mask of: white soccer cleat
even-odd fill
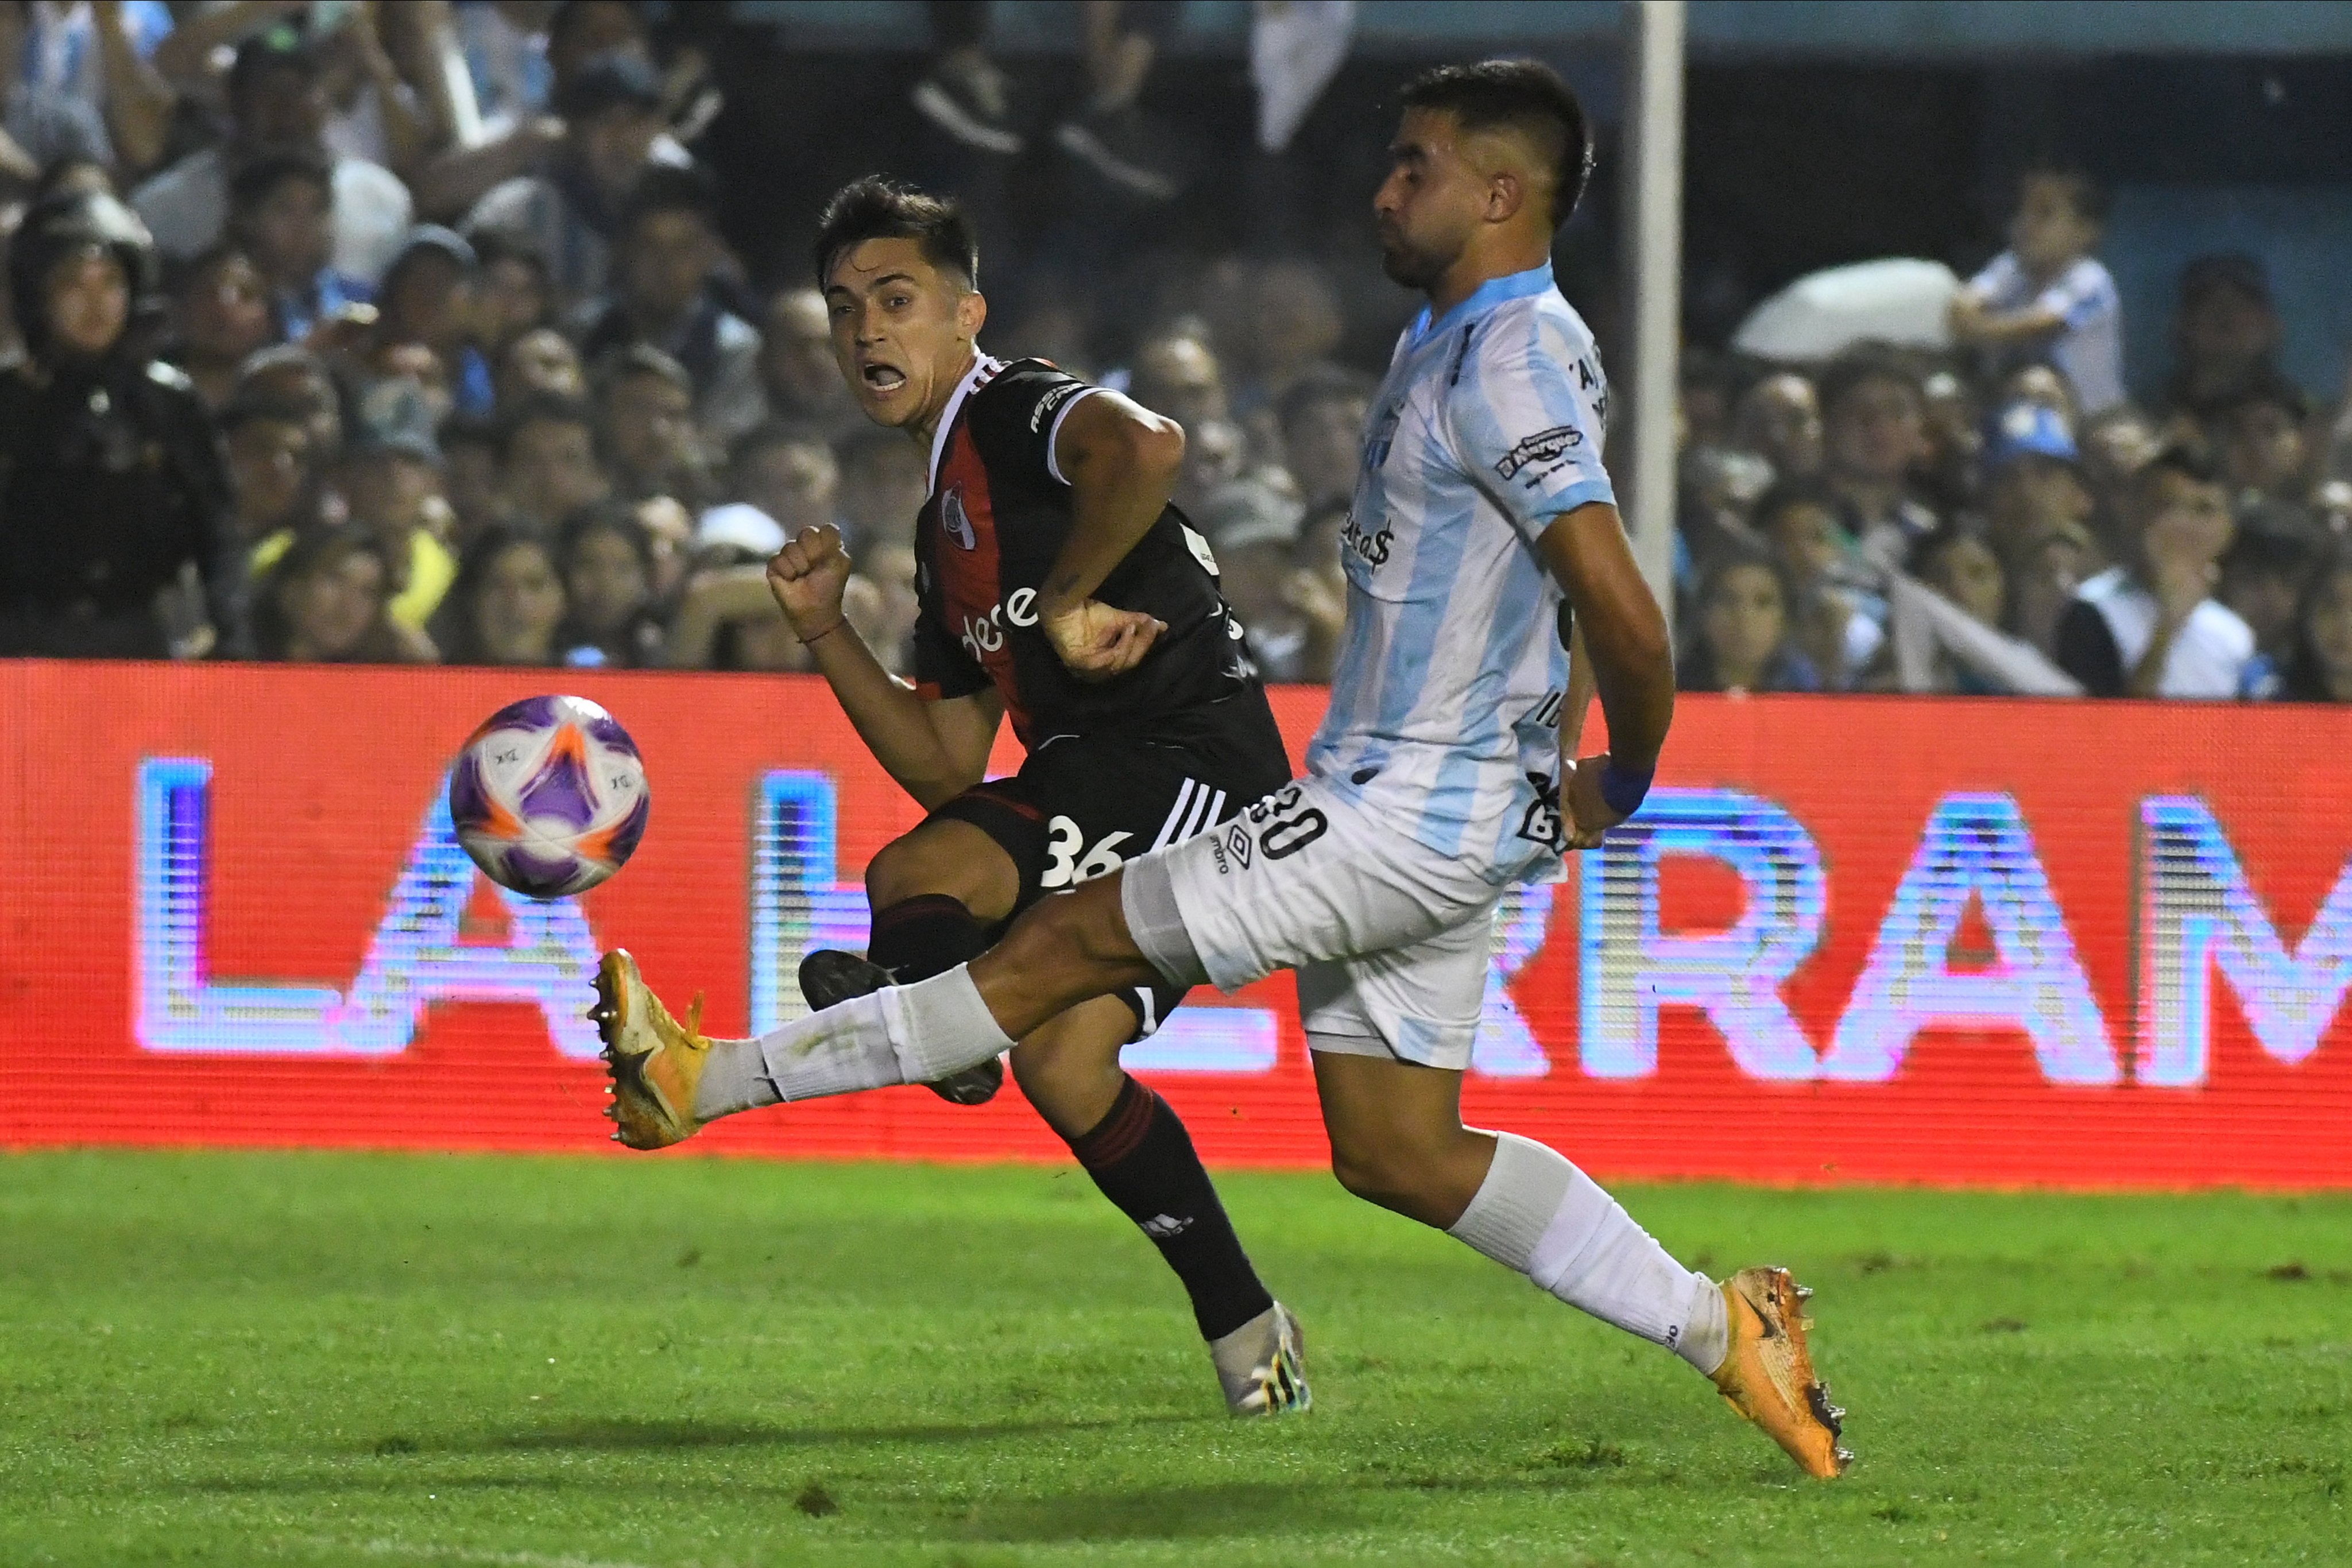
[[[1237,1416],[1261,1416],[1306,1411],[1312,1406],[1306,1374],[1302,1329],[1294,1314],[1278,1301],[1247,1323],[1209,1344],[1210,1351],[1229,1409]]]

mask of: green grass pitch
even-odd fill
[[[715,1564],[2216,1563],[2352,1563],[2352,1197],[2105,1197],[1628,1186],[1627,1204],[1682,1255],[1715,1269],[1784,1260],[1817,1288],[1818,1346],[1861,1460],[1843,1483],[1807,1482],[1680,1364],[1553,1302],[1445,1239],[1349,1200],[1323,1175],[1226,1175],[1223,1190],[1272,1286],[1305,1318],[1317,1406],[1307,1416],[1253,1425],[1226,1417],[1178,1290],[1147,1244],[1074,1171],[645,1160],[81,1153],[0,1157],[0,1563],[635,1565]]]

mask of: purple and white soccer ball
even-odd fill
[[[551,900],[585,892],[615,873],[637,846],[649,819],[649,794],[640,754],[623,727],[600,705],[572,695],[541,695],[510,704],[484,722],[465,743],[451,773],[448,806],[459,841],[482,872],[499,885],[536,899]]]

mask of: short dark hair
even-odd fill
[[[824,288],[831,264],[842,252],[866,241],[881,238],[916,239],[924,260],[958,277],[967,289],[978,287],[978,246],[972,229],[958,202],[938,197],[879,174],[866,176],[843,187],[825,204],[812,253],[818,288]]]
[[[501,419],[498,441],[500,462],[509,460],[516,439],[526,427],[535,423],[576,424],[593,436],[597,425],[593,410],[582,400],[548,392],[534,392],[517,402]]]
[[[1916,363],[1900,350],[1884,341],[1869,340],[1843,350],[1825,366],[1815,381],[1822,416],[1827,417],[1856,389],[1874,379],[1895,382],[1910,389],[1916,396],[1924,396],[1921,376]]]
[[[674,213],[689,214],[715,228],[717,203],[715,186],[711,177],[700,168],[652,163],[636,177],[624,205],[618,232],[625,238],[633,235],[637,225],[651,216]]]
[[[649,343],[636,342],[606,350],[596,358],[589,372],[590,387],[600,404],[612,389],[625,381],[649,377],[666,381],[692,398],[696,391],[690,373],[676,358]]]
[[[2143,489],[2161,475],[2168,473],[2200,485],[2220,486],[2222,478],[2212,455],[2203,444],[2175,441],[2166,446],[2136,472],[2133,477],[2133,489]]]
[[[1555,228],[1572,214],[1590,179],[1594,155],[1587,114],[1573,91],[1553,68],[1530,58],[1500,58],[1466,65],[1445,65],[1428,69],[1407,83],[1402,94],[1402,107],[1452,113],[1464,131],[1513,130],[1529,137],[1552,162],[1555,182],[1550,216]]]
[[[226,99],[234,108],[267,72],[277,70],[314,78],[322,70],[319,48],[304,28],[292,22],[278,22],[250,36],[237,47],[224,84]]]
[[[325,193],[331,204],[333,188],[331,165],[322,156],[308,152],[286,151],[266,153],[243,165],[230,180],[228,189],[230,210],[242,211],[264,203],[280,184],[293,179],[310,183]]]
[[[1370,402],[1377,392],[1377,383],[1360,371],[1335,365],[1318,365],[1302,373],[1282,395],[1276,405],[1276,428],[1286,433],[1311,412],[1329,403]]]
[[[1837,494],[1826,481],[1817,476],[1798,476],[1778,480],[1768,487],[1754,503],[1748,513],[1752,526],[1759,532],[1769,531],[1774,518],[1783,510],[1801,506],[1811,506],[1827,511],[1843,525],[1844,508]]]
[[[2025,182],[2041,179],[2064,183],[2069,189],[2069,200],[2078,216],[2090,223],[2105,225],[2111,209],[2111,193],[2082,165],[2064,159],[2038,159],[2027,164],[2017,176],[2021,197]]]
[[[824,449],[830,455],[831,448],[822,431],[809,424],[770,419],[752,427],[735,438],[728,449],[728,464],[731,469],[740,469],[769,450],[783,447],[813,447]]]

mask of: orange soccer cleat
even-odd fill
[[[598,1005],[587,1016],[597,1024],[614,1099],[604,1113],[617,1124],[614,1139],[635,1149],[656,1149],[686,1140],[702,1125],[692,1112],[696,1088],[708,1058],[710,1042],[698,1032],[702,998],[698,994],[681,1026],[644,982],[632,956],[623,948],[604,954],[597,973]]]
[[[1839,1445],[1843,1411],[1830,1403],[1828,1387],[1816,1379],[1805,1337],[1811,1322],[1801,1312],[1811,1291],[1796,1285],[1786,1268],[1757,1267],[1742,1270],[1721,1285],[1728,1316],[1729,1350],[1712,1378],[1727,1404],[1739,1415],[1759,1426],[1812,1477],[1828,1480],[1841,1475],[1853,1457]]]

